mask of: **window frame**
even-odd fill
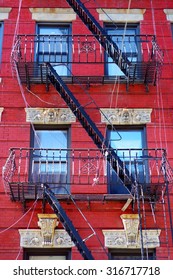
[[[144,126],[138,125],[140,126],[134,125],[127,126],[127,125],[118,126],[114,125],[113,127],[117,133],[117,138],[120,138],[121,136],[121,131],[126,131],[130,133],[133,131],[141,131],[142,135],[141,139],[142,149],[147,149],[147,139],[146,130],[146,126]],[[111,184],[112,179],[110,169],[111,168],[109,164],[107,166],[108,190],[109,195],[110,194],[125,195],[129,194],[130,189],[129,188],[129,192],[126,188],[122,187],[120,183],[116,182],[115,185]],[[110,144],[111,148],[112,147],[110,139],[111,136],[112,126],[108,126],[107,129],[107,136],[106,134],[107,139]],[[149,176],[147,176],[146,180],[149,181]],[[122,149],[120,148],[115,148],[118,149]],[[147,166],[146,169],[147,171]],[[115,191],[112,190],[114,189]],[[127,149],[129,149],[128,147]]]
[[[31,127],[31,136],[30,138],[31,148],[35,148],[34,147],[35,131],[67,131],[67,148],[65,149],[69,149],[70,148],[71,138],[71,130],[69,125],[48,125],[34,125],[34,127]],[[68,193],[70,193],[70,158],[68,157],[69,159],[67,163],[66,175],[66,179],[68,183],[67,185],[68,189]],[[33,157],[33,153],[32,149],[30,153],[30,157],[29,178],[30,176],[29,181],[32,181],[31,177],[33,166],[32,168],[33,163],[33,161],[32,163],[34,156]],[[63,193],[63,191],[61,191],[59,193],[57,188],[57,193],[55,189],[55,194],[67,194],[67,192]],[[59,184],[52,183],[52,184],[57,185]],[[34,163],[38,164],[35,160]],[[49,164],[50,163],[51,165],[51,161],[47,163]],[[66,184],[62,182],[63,185]],[[57,149],[55,148],[54,148],[52,147],[53,149]],[[44,159],[43,162],[44,164]],[[48,147],[47,149],[49,149]],[[63,190],[63,186],[62,189]],[[50,148],[51,149],[51,146]],[[57,148],[58,149],[58,146]],[[45,161],[46,163],[46,160]],[[43,173],[44,175],[44,172]]]
[[[116,249],[110,249],[108,253],[109,259],[110,260],[141,260],[141,249],[125,249],[120,248]],[[154,248],[150,249],[150,248],[148,249],[144,249],[144,260],[156,260],[156,249]],[[138,258],[132,258],[136,256]],[[148,254],[148,259],[147,257]]]
[[[67,28],[68,32],[67,36],[69,36],[69,39],[72,32],[72,27],[70,23],[62,23],[44,22],[38,22],[36,25],[36,34],[40,36],[43,34],[38,33],[41,31],[39,31],[41,27],[57,27],[57,29],[63,27],[63,28]],[[67,61],[64,62],[65,63],[67,64],[67,71],[66,75],[62,75],[63,76],[70,76],[71,74],[72,63],[71,62],[72,51],[70,47],[70,41],[68,38],[68,51],[66,55],[67,55]],[[44,62],[40,61],[39,60],[39,43],[38,46],[38,51],[36,54],[36,46],[35,49],[35,61],[40,64]],[[59,63],[60,65],[64,61],[60,62]],[[58,61],[57,63],[55,60],[55,64],[58,64]],[[47,61],[49,62],[53,64],[53,62]],[[51,51],[50,54],[51,56]],[[47,35],[49,35],[48,33]],[[59,75],[61,76],[61,74]],[[57,54],[56,55],[57,57]]]
[[[122,72],[122,75],[117,74],[113,75],[110,75],[109,72],[109,67],[111,67],[111,65],[115,65],[115,63],[111,62],[109,64],[108,60],[109,58],[105,51],[105,65],[104,70],[105,76],[111,77],[112,76],[116,76],[120,78],[121,79],[125,79],[125,76]],[[113,36],[109,34],[108,30],[115,30],[115,37],[116,35],[116,29],[121,28],[123,31],[125,27],[125,23],[116,23],[116,28],[114,23],[114,25],[111,23],[105,23],[104,27],[108,35],[112,36],[111,37]],[[139,23],[128,23],[126,27],[127,31],[128,30],[132,29],[135,30],[135,35],[140,35],[140,27]],[[136,41],[135,40],[136,44],[137,50],[139,50],[137,56],[137,61],[139,61],[141,60],[140,49],[139,43]],[[120,70],[118,69],[118,71],[122,71]],[[127,57],[128,59],[128,56]]]
[[[24,248],[23,253],[23,260],[30,260],[30,257],[33,256],[65,256],[66,258],[66,260],[71,260],[71,251],[70,249],[52,248]]]

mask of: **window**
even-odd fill
[[[28,249],[24,249],[24,260],[70,260],[71,254],[70,250],[64,249],[56,249],[58,248],[44,249],[46,248],[41,249],[27,248]]]
[[[116,153],[119,157],[123,163],[123,165],[128,171],[130,176],[137,179],[140,184],[147,180],[148,174],[147,167],[147,163],[143,157],[147,150],[141,150],[146,147],[145,134],[145,129],[140,127],[134,127],[128,128],[122,127],[118,127],[113,129],[108,129],[108,138],[110,142],[112,148],[115,149]],[[111,169],[110,165],[108,165],[108,169],[109,191],[111,193],[124,194],[128,193],[127,189],[119,185],[114,170]]]
[[[70,41],[69,37],[70,33],[70,25],[61,25],[43,24],[39,24],[38,27],[38,38],[39,42],[38,47],[38,54],[37,51],[37,46],[36,49],[36,53],[37,58],[36,58],[39,63],[48,62],[55,66],[54,67],[54,68],[60,76],[65,76],[69,75],[69,70],[70,64],[69,66],[70,48]]]
[[[141,260],[141,250],[139,249],[118,249],[114,250],[110,250],[109,253],[109,259],[112,260]],[[148,250],[144,250],[144,259],[147,260],[155,260],[156,258],[156,254],[155,249],[146,249]]]
[[[0,22],[0,61],[1,63],[2,55],[2,47],[3,33],[3,24],[4,23]]]
[[[112,39],[117,45],[120,50],[125,54],[130,62],[135,63],[139,58],[140,57],[138,44],[136,35],[138,35],[138,28],[136,24],[126,25],[117,25],[117,29],[115,26],[107,25],[106,28],[108,35],[110,35]],[[119,76],[123,78],[125,76],[118,66],[114,63],[113,62],[112,58],[111,58],[106,55],[106,75],[111,76]]]
[[[34,148],[32,156],[31,169],[31,181],[34,183],[47,183],[54,193],[61,194],[69,192],[68,164],[68,150],[67,152],[68,144],[68,129],[63,129],[49,128],[47,129],[39,127],[36,127],[33,133],[33,146]]]

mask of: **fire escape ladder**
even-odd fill
[[[128,77],[129,75],[129,70],[130,62],[126,56],[122,52],[117,45],[102,27],[92,15],[80,0],[66,0],[76,13],[83,22],[92,33],[108,54],[118,66],[124,74]]]
[[[48,78],[52,84],[58,92],[68,106],[86,131],[100,151],[107,157],[107,161],[111,164],[113,169],[115,172],[117,181],[118,181],[121,186],[125,187],[125,181],[128,185],[134,182],[134,178],[133,177],[129,175],[129,171],[128,169],[124,167],[124,165],[122,161],[99,130],[96,125],[92,120],[83,107],[75,97],[71,91],[67,86],[65,83],[57,73],[50,63],[47,64],[48,70]]]
[[[55,213],[58,217],[64,228],[67,232],[76,246],[80,253],[86,261],[87,260],[94,260],[94,259],[91,253],[84,242],[79,234],[75,228],[72,222],[68,217],[65,211],[60,204],[58,200],[55,196],[54,194],[47,185],[44,185],[44,197],[54,211]]]

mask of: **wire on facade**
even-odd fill
[[[26,230],[28,230],[32,221],[35,210],[37,203],[35,203],[32,208],[33,208],[32,211],[28,224]],[[17,261],[21,253],[22,249],[22,247],[20,247],[18,254],[16,258]],[[39,200],[37,199],[35,202],[36,202]]]
[[[21,217],[16,221],[8,227],[5,229],[1,231],[0,230],[0,234],[2,234],[9,230],[19,223],[32,209],[33,207],[35,210],[35,207],[37,203],[38,199],[36,199],[33,204],[22,216],[23,217]]]

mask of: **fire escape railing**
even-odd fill
[[[98,40],[92,35],[46,35],[26,34],[24,35],[18,35],[16,39],[17,41],[15,52],[17,62],[40,62],[47,63],[45,62],[56,63],[91,63],[105,63],[104,47],[100,46],[99,41],[100,35],[97,34]],[[158,48],[155,36],[151,35],[119,35],[113,34],[115,35],[109,35],[110,38],[115,41],[117,45],[128,58],[130,63],[141,62],[147,62],[151,60],[155,54],[156,50],[161,52]],[[63,56],[67,56],[66,57],[66,61],[62,59],[65,59]],[[110,63],[115,63],[112,59]],[[136,59],[134,62],[134,57]]]
[[[38,196],[42,197],[42,184],[48,184],[50,188],[56,195],[61,194],[66,194],[70,193],[70,187],[75,186],[79,186],[79,191],[82,186],[88,186],[89,189],[94,187],[95,185],[102,186],[112,185],[116,187],[117,182],[114,179],[115,172],[112,166],[119,166],[114,157],[109,158],[98,149],[37,149],[15,148],[12,149],[4,167],[3,168],[3,178],[6,190],[11,196],[12,200],[32,199]],[[128,170],[128,174],[129,178],[135,178],[135,181],[142,186],[145,197],[154,197],[157,199],[165,189],[166,180],[172,180],[173,176],[165,156],[165,151],[162,149],[125,149],[127,150],[118,149],[114,151],[122,160],[124,171]],[[117,175],[121,177],[121,170],[117,170]]]
[[[35,82],[46,83],[47,81],[46,76],[47,72],[46,65],[47,62],[51,63],[56,69],[60,76],[68,77],[69,78],[75,76],[85,77],[86,75],[92,78],[93,83],[98,81],[107,82],[113,77],[119,76],[123,80],[127,80],[134,83],[135,81],[147,83],[155,83],[160,70],[163,62],[163,54],[156,42],[155,37],[151,35],[131,35],[121,36],[123,35],[108,36],[117,43],[116,44],[123,54],[127,56],[130,63],[128,67],[128,76],[114,68],[115,63],[113,59],[109,59],[102,45],[98,44],[101,39],[101,35],[96,35],[95,37],[92,35],[18,35],[13,55],[14,59],[17,64],[18,71],[22,82],[26,82],[29,79],[31,84]],[[89,68],[89,74],[85,69],[85,64],[87,64]],[[75,67],[75,63],[81,65],[81,67]],[[98,78],[96,78],[96,67],[98,67],[97,74]],[[72,82],[73,82],[73,79],[68,79]]]

